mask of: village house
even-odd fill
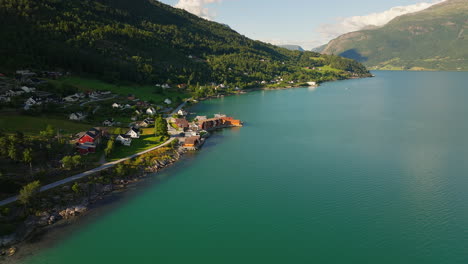
[[[112,106],[112,108],[115,108],[113,109],[117,108],[121,108],[122,106],[121,105],[117,103],[113,103]]]
[[[146,110],[146,114],[151,115],[156,115],[157,113],[156,109],[154,107],[150,107]]]
[[[37,98],[31,97],[29,98],[25,101],[24,110],[29,110],[32,106],[37,105],[41,105],[42,103],[40,98]]]
[[[139,138],[140,136],[140,131],[139,129],[135,127],[131,127],[129,131],[125,134],[128,135],[132,138]]]
[[[180,89],[184,89],[187,88],[187,84],[178,84],[178,88]]]
[[[306,83],[310,86],[316,86],[316,82],[315,81],[311,81]]]
[[[186,138],[184,142],[183,147],[188,149],[191,150],[195,150],[199,147],[201,143],[201,139],[200,136],[192,136],[187,138]]]
[[[200,129],[209,131],[210,130],[227,127],[239,127],[243,125],[241,121],[239,120],[234,119],[231,117],[226,117],[225,115],[221,115],[217,114],[214,118],[208,119],[202,121],[198,121],[197,123]]]
[[[169,104],[167,105],[172,104],[172,101],[168,98],[166,98],[164,101],[164,103]]]
[[[22,86],[21,89],[22,90],[26,93],[30,93],[35,92],[36,89],[34,88],[30,88],[26,86]]]
[[[16,75],[21,77],[24,78],[28,78],[32,77],[36,75],[36,73],[32,72],[29,70],[17,70],[16,73]]]
[[[75,102],[79,100],[80,99],[79,95],[75,94],[73,95],[71,95],[63,98],[64,101],[69,102]]]
[[[137,124],[138,127],[144,127],[144,128],[148,127],[153,124],[154,124],[154,119],[150,118],[146,118],[146,119],[142,121]]]
[[[186,116],[188,114],[185,110],[181,109],[176,113],[181,116]]]
[[[108,127],[114,126],[115,122],[114,119],[111,118],[106,120],[103,122],[104,127],[105,126],[110,126]]]
[[[69,119],[70,120],[77,121],[81,121],[85,119],[86,117],[86,115],[81,112],[77,112],[70,114]]]
[[[5,95],[7,96],[11,96],[11,97],[15,96],[19,96],[25,93],[23,92],[25,91],[20,90],[22,91],[16,91],[10,90],[6,92]]]
[[[176,118],[174,124],[175,122],[176,126],[180,128],[180,129],[187,130],[189,127],[190,126],[188,121],[184,118]]]
[[[207,119],[207,116],[197,116],[194,118],[198,121],[202,121]]]
[[[132,139],[130,135],[123,134],[119,134],[116,138],[115,140],[125,146],[130,146],[132,141]]]
[[[80,154],[84,155],[90,153],[95,153],[96,151],[96,147],[100,144],[102,139],[103,131],[98,128],[92,128],[86,132],[82,132],[77,135],[78,136],[77,145],[76,143],[77,150]]]
[[[172,87],[168,84],[163,84],[161,87],[164,89],[168,89]]]
[[[197,124],[195,123],[190,123],[189,126],[189,131],[198,132],[199,130],[199,128]]]

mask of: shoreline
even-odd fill
[[[0,262],[8,261],[4,263],[17,263],[34,254],[39,252],[49,245],[62,239],[65,234],[59,234],[65,228],[70,229],[65,232],[68,233],[75,224],[82,221],[86,222],[87,216],[92,215],[97,213],[108,205],[116,202],[116,196],[122,196],[131,192],[129,188],[157,175],[159,171],[171,167],[181,160],[188,151],[180,146],[176,151],[177,154],[167,163],[162,163],[157,160],[155,164],[148,166],[138,173],[126,176],[124,180],[120,179],[114,180],[120,183],[101,186],[101,190],[95,193],[94,196],[80,202],[67,205],[58,209],[54,208],[50,213],[38,217],[28,225],[27,223],[29,218],[25,221],[26,225],[22,224],[21,230],[15,232],[13,236],[17,236],[25,229],[28,231],[20,237],[15,237],[10,244],[4,240],[10,236],[0,237]],[[262,87],[249,89],[241,92],[221,96],[198,99],[194,104],[204,100],[220,98],[224,96],[245,94],[257,91],[280,90],[285,90],[295,88],[317,88],[320,84],[307,86],[274,87]],[[349,78],[344,80],[367,78],[372,76]],[[9,249],[14,249],[13,255],[9,256]],[[71,186],[63,185],[61,189],[70,188]],[[82,179],[83,181],[93,176],[91,175]],[[52,217],[60,220],[50,221]],[[40,244],[45,241],[45,245]]]
[[[67,219],[63,219],[51,225],[38,229],[25,240],[15,245],[18,249],[17,253],[10,257],[0,256],[0,263],[11,264],[16,264],[21,263],[31,257],[36,256],[45,250],[55,246],[65,239],[71,237],[82,228],[113,212],[117,208],[130,199],[137,196],[143,191],[163,183],[169,177],[159,177],[159,172],[171,169],[178,169],[175,162],[158,171],[158,173],[150,172],[137,176],[123,189],[116,189],[110,192],[103,194],[91,203],[90,203],[86,212]],[[190,161],[193,152],[185,152],[178,161],[186,160]]]
[[[87,219],[87,216],[97,213],[103,208],[109,205],[139,189],[133,187],[151,178],[155,179],[159,172],[172,166],[185,156],[188,151],[179,146],[177,149],[173,149],[173,153],[168,157],[143,166],[139,171],[125,176],[113,178],[111,183],[107,184],[96,183],[87,185],[93,189],[92,193],[78,197],[74,197],[68,201],[66,206],[56,206],[46,210],[42,210],[39,216],[30,215],[20,226],[14,233],[0,238],[2,245],[0,249],[0,262],[12,263],[16,263],[31,255],[31,252],[38,252],[49,244],[47,243],[48,239],[54,237],[54,240],[60,240],[60,234],[56,232],[65,228],[71,228],[74,224],[82,219]],[[57,188],[63,192],[70,191],[71,187],[70,184]],[[70,197],[70,193],[65,193],[61,198]],[[80,185],[85,184],[82,178]],[[40,244],[46,240],[46,245]],[[48,194],[48,198],[54,195]]]

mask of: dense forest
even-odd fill
[[[363,75],[368,74],[367,68],[353,60],[310,52],[292,51],[249,39],[239,34],[225,25],[203,19],[189,13],[152,0],[0,0],[0,40],[1,72],[10,73],[15,70],[25,68],[70,71],[74,74],[94,76],[109,82],[124,81],[142,83],[206,84],[211,82],[232,84],[242,88],[252,86],[263,80],[269,81],[279,76],[303,81],[308,80],[318,81],[345,78],[351,75]],[[322,71],[308,68],[328,66],[340,71]]]

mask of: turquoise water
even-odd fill
[[[375,78],[327,83],[316,89],[303,88],[275,91],[262,91],[205,102],[196,106],[195,110],[201,114],[222,112],[244,120],[246,125],[240,129],[225,130],[214,135],[200,152],[161,174],[162,182],[150,184],[107,214],[78,228],[67,238],[25,263],[110,263],[339,263],[468,263],[468,73],[432,72],[375,72]]]

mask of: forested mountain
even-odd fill
[[[291,51],[257,41],[250,40],[222,24],[205,20],[180,9],[176,9],[153,0],[0,0],[0,58],[0,71],[8,73],[20,68],[68,70],[75,74],[84,74],[96,76],[107,81],[126,81],[142,83],[166,82],[179,83],[206,83],[213,82],[234,84],[240,87],[249,87],[262,80],[270,80],[276,76],[291,75],[291,78],[324,80],[344,78],[352,74],[367,74],[367,69],[355,61],[334,56],[326,56],[311,52]],[[342,71],[318,71],[304,70],[305,67],[325,66],[327,65]]]
[[[456,70],[468,70],[468,0],[448,0],[419,12],[398,17],[384,26],[379,28],[354,32],[343,35],[331,41],[323,52],[327,54],[336,54],[357,60],[374,69],[403,69]]]

